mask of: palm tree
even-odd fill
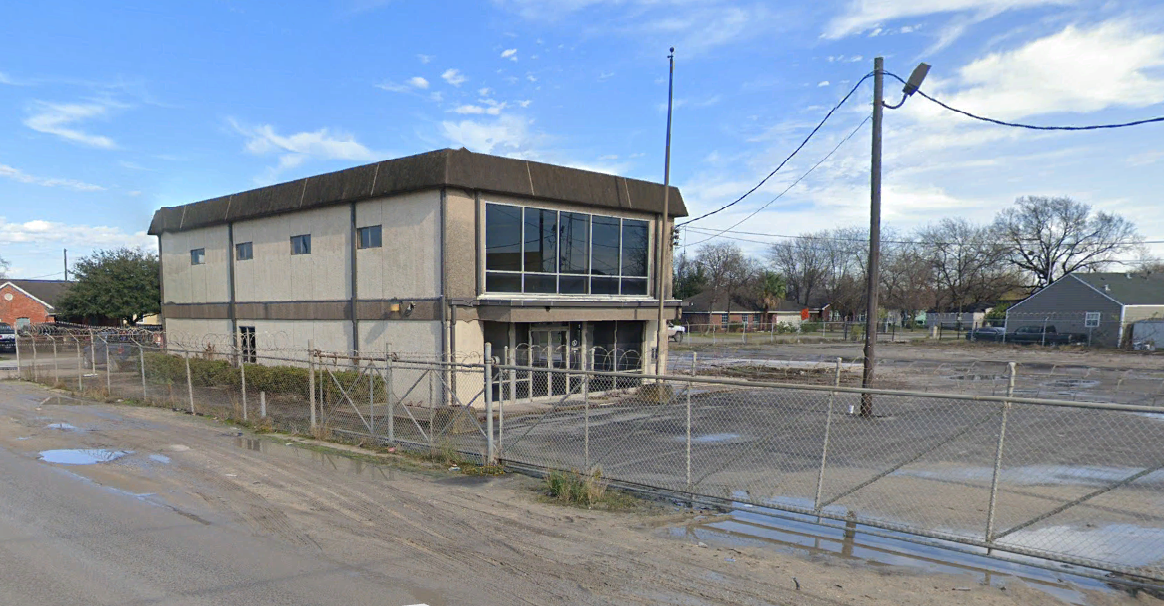
[[[769,313],[771,308],[777,306],[786,297],[787,285],[783,275],[770,271],[763,271],[760,282],[759,297],[764,310],[764,318],[765,322],[769,321]]]

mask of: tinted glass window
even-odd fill
[[[524,278],[525,282],[525,287],[524,292],[529,293],[553,293],[557,292],[557,277],[553,275],[548,275],[525,274]]]
[[[529,272],[557,272],[557,212],[543,209],[525,208],[525,241],[524,254],[525,262],[524,271]]]
[[[622,230],[622,276],[646,276],[648,263],[648,223],[643,221],[624,219]]]
[[[586,294],[588,290],[588,277],[584,276],[566,275],[562,275],[559,279],[559,292],[566,294]]]
[[[622,280],[621,295],[647,295],[647,280],[639,278],[632,279],[624,278]]]
[[[522,208],[495,204],[486,204],[486,269],[514,271],[521,271],[521,246]]]
[[[619,280],[617,277],[613,278],[605,277],[593,277],[591,280],[591,294],[604,294],[615,295],[619,293]]]
[[[310,234],[291,236],[291,254],[296,255],[311,254],[311,237]]]
[[[205,263],[205,248],[200,248],[198,249],[193,249],[190,251],[191,263],[193,265],[199,265]]]
[[[489,292],[521,292],[521,274],[514,274],[486,272],[486,290]]]
[[[560,273],[587,273],[589,269],[589,243],[590,215],[582,213],[562,212],[560,216],[560,235],[559,239],[560,247]]]
[[[362,227],[358,229],[358,249],[377,248],[382,247],[382,229],[380,225]]]
[[[253,258],[253,246],[252,242],[236,243],[236,260],[240,261],[245,260],[249,260]]]
[[[619,275],[619,256],[620,222],[617,218],[594,216],[592,222],[592,250],[591,273],[597,275]]]

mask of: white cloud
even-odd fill
[[[827,25],[822,37],[836,39],[876,29],[884,23],[894,19],[923,17],[938,14],[971,14],[977,22],[1007,11],[1043,6],[1072,4],[1075,0],[927,0],[923,2],[892,0],[851,0],[844,13],[834,18]]]
[[[526,78],[529,82],[537,82],[538,80],[539,79],[530,73],[527,73]]]
[[[118,227],[69,224],[56,221],[38,220],[16,223],[7,221],[4,217],[0,217],[0,244],[11,245],[40,245],[45,244],[79,246],[82,250],[103,247],[139,247],[156,251],[156,238],[148,235],[143,231],[128,233]]]
[[[15,85],[15,82],[8,76],[4,72],[0,72],[0,84],[11,85]]]
[[[543,137],[532,132],[529,120],[510,114],[504,114],[492,121],[465,120],[458,122],[444,121],[441,125],[441,130],[444,137],[456,146],[462,146],[474,151],[482,153],[515,157],[528,157],[533,151],[535,143]]]
[[[823,80],[825,81],[821,81],[816,85],[819,87],[826,87],[830,85],[830,82],[827,80]]]
[[[447,83],[453,86],[458,87],[468,79],[457,69],[451,68],[443,72],[441,76]]]
[[[532,101],[533,100],[523,100],[518,102],[518,106],[522,108],[527,108],[531,105]]]
[[[955,106],[977,113],[1006,118],[1061,112],[1094,112],[1113,107],[1141,108],[1164,102],[1164,79],[1157,69],[1164,67],[1164,34],[1139,30],[1129,21],[1113,20],[1085,29],[1070,25],[1056,34],[1032,41],[1013,51],[990,54],[963,67],[958,72],[958,82],[965,88],[943,100]]]
[[[10,179],[21,183],[32,184],[47,187],[61,187],[77,191],[104,191],[105,187],[72,179],[54,178],[46,178],[34,176],[12,166],[0,164],[0,177]]]
[[[435,102],[439,103],[443,102],[444,98],[443,92],[439,91],[435,91],[430,94],[430,99]]]
[[[230,118],[230,125],[240,134],[247,137],[246,150],[255,155],[278,154],[278,165],[270,168],[264,180],[273,180],[280,172],[300,165],[308,159],[331,160],[370,161],[378,158],[377,154],[360,143],[350,134],[339,132],[333,132],[326,128],[311,132],[306,131],[288,135],[280,135],[272,125],[245,126]]]
[[[501,58],[506,58],[512,61],[517,61],[517,55],[516,57],[517,49],[515,48],[513,49],[508,49],[503,51],[500,55]]]
[[[117,149],[117,144],[109,137],[87,133],[74,127],[75,123],[91,118],[105,117],[112,104],[106,103],[62,104],[37,102],[34,113],[23,121],[26,126],[36,131],[55,135],[71,142],[104,149]]]
[[[386,81],[376,85],[379,88],[392,92],[400,92],[398,93],[412,92],[417,89],[422,90],[429,88],[430,83],[425,78],[418,76],[407,79],[404,83],[397,83],[390,81]]]
[[[421,54],[417,54],[417,59],[423,64],[427,64],[431,62],[434,58],[434,56],[430,55]]]
[[[598,77],[598,81],[604,81],[614,76],[615,72],[611,72],[601,71]]]
[[[482,97],[488,97],[493,93],[492,89],[487,87],[482,88],[478,89],[478,95]]]

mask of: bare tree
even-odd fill
[[[10,263],[2,257],[0,257],[0,278],[4,278],[7,277],[7,271],[10,267]]]
[[[977,303],[996,300],[1019,284],[1019,276],[1007,266],[1008,248],[989,227],[975,225],[964,219],[947,218],[934,225],[920,229],[916,236],[925,257],[931,261],[936,288],[935,307],[955,312]]]
[[[911,320],[917,316],[918,312],[929,309],[935,305],[934,264],[924,253],[922,246],[914,243],[882,244],[882,270],[880,274],[881,288],[885,307],[899,309],[902,313],[902,320]]]
[[[1036,286],[1044,286],[1071,272],[1101,267],[1116,256],[1137,248],[1139,239],[1134,225],[1123,217],[1101,211],[1093,213],[1091,206],[1063,197],[1026,196],[1017,199],[1014,206],[1000,212],[995,219],[995,229],[1006,244],[1007,261],[1032,276]]]
[[[809,305],[814,295],[822,294],[830,277],[830,268],[827,231],[819,234],[804,234],[802,237],[772,244],[767,251],[767,255],[772,265],[785,279],[788,296],[802,305]]]
[[[733,289],[739,288],[741,269],[746,264],[746,260],[740,248],[733,243],[720,243],[702,244],[696,253],[696,262],[701,266],[706,277],[706,283],[705,292],[710,292],[710,305],[714,305],[722,296],[727,295],[730,313],[730,301]]]

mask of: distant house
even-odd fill
[[[729,305],[729,295],[721,294],[713,300],[712,293],[705,291],[683,301],[683,319],[686,324],[694,326],[706,326],[713,330],[719,330],[745,326],[758,329],[768,329],[771,325],[782,323],[798,327],[802,320],[802,306],[792,301],[782,301],[776,306],[769,309],[766,315],[762,304],[747,297],[731,296]]]
[[[1057,332],[1085,333],[1093,346],[1120,347],[1130,342],[1130,327],[1139,320],[1164,318],[1164,277],[1154,274],[1097,272],[1068,274],[1008,309],[1006,324],[1008,332],[1023,326],[1054,326]]]
[[[966,305],[960,310],[949,311],[943,310],[927,310],[921,317],[926,326],[941,326],[945,328],[955,328],[970,329],[985,325],[986,314],[994,308],[996,304],[992,302],[983,302]]]
[[[20,329],[30,325],[55,321],[57,311],[55,306],[73,282],[58,280],[0,280],[0,321]]]

